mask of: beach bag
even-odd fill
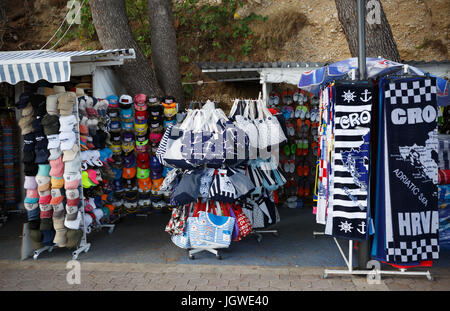
[[[250,161],[246,173],[250,180],[253,184],[254,186],[254,190],[249,194],[256,195],[261,194],[264,186],[263,185],[263,178],[259,169],[256,165],[254,161]]]
[[[182,174],[182,170],[178,169],[173,169],[169,171],[164,179],[162,185],[161,183],[160,191],[173,191],[174,188],[177,183],[177,178]]]
[[[242,209],[243,212],[247,217],[250,221],[253,229],[264,228],[265,226],[264,218],[264,214],[256,202],[255,199],[247,199],[245,203],[243,204]]]
[[[165,229],[165,231],[171,235],[181,235],[184,233],[187,219],[188,215],[187,216],[186,210],[190,207],[188,206],[178,206],[174,208],[173,208],[170,220]]]
[[[235,115],[235,123],[237,127],[238,127],[246,133],[249,139],[249,147],[256,150],[259,146],[258,139],[259,135],[258,128],[255,123],[254,105],[249,102],[251,101],[245,101],[245,107],[242,115]]]
[[[191,217],[187,220],[190,222],[190,226],[188,226],[190,242],[193,248],[200,248],[204,247],[217,248],[225,248],[229,247],[234,226],[235,220],[233,217],[222,216],[218,216],[211,213],[200,212],[198,218]]]
[[[263,179],[263,185],[267,190],[272,191],[276,190],[284,185],[287,181],[287,180],[281,168],[273,160],[267,161],[257,161],[255,165],[257,165]]]
[[[281,127],[277,118],[271,114],[262,100],[258,99],[259,100],[253,101],[256,106],[257,111],[258,115],[255,121],[255,124],[258,129],[258,147],[261,149],[266,149],[271,146],[278,146],[287,139]]]
[[[159,161],[165,166],[175,168],[188,169],[192,169],[195,167],[187,162],[184,158],[181,152],[183,132],[182,128],[178,126],[169,125],[164,134],[161,140],[157,150],[156,155]]]
[[[238,99],[235,99],[233,104],[230,110],[229,117],[230,119],[234,121],[236,120],[235,117],[237,116],[241,116],[245,113],[244,112],[246,106],[245,102]]]
[[[229,168],[228,171],[228,176],[235,188],[237,193],[235,197],[240,198],[247,196],[255,190],[255,186],[247,175],[245,175],[245,171],[243,172],[237,169]]]
[[[213,201],[228,202],[233,203],[237,198],[237,193],[235,187],[230,179],[227,174],[227,170],[221,169],[215,169],[212,182],[210,187],[209,196]]]
[[[196,170],[186,171],[182,176],[180,181],[173,191],[171,197],[171,202],[175,205],[182,205],[190,203],[196,201],[200,195],[200,181],[204,171],[203,169],[198,169]]]
[[[240,206],[235,204],[231,204],[230,214],[231,213],[233,213],[235,217],[239,233],[236,239],[232,239],[235,241],[239,241],[243,238],[251,234],[252,230],[252,225],[250,221]]]

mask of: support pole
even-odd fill
[[[359,76],[359,80],[367,80],[366,63],[366,54],[365,31],[365,0],[357,0],[357,11],[358,33],[358,60]],[[358,269],[366,269],[366,265],[369,260],[369,240],[359,242],[358,249]]]

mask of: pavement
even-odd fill
[[[430,281],[424,276],[414,276],[382,275],[381,280],[368,282],[366,276],[335,275],[329,274],[325,280],[323,276],[325,269],[344,269],[345,264],[333,239],[326,236],[313,237],[312,231],[324,231],[315,222],[310,209],[280,209],[281,222],[273,228],[278,229],[279,235],[265,234],[260,242],[254,237],[248,237],[237,243],[233,243],[229,249],[221,250],[222,261],[218,261],[214,255],[207,253],[196,254],[196,260],[189,260],[186,251],[174,246],[164,228],[170,216],[162,214],[145,217],[136,217],[126,218],[117,225],[113,233],[109,234],[104,230],[88,234],[88,242],[92,243],[89,252],[80,254],[77,261],[80,265],[80,284],[69,284],[67,280],[68,273],[73,276],[73,270],[66,268],[67,263],[72,260],[71,251],[65,248],[42,253],[37,260],[30,259],[20,260],[21,231],[24,218],[19,215],[12,216],[0,230],[0,291],[50,290],[73,291],[104,291],[108,290],[123,291],[318,291],[450,291],[450,251],[442,249],[439,261],[429,270],[435,280]],[[341,242],[342,249],[347,255],[348,243]],[[412,271],[427,271],[422,268],[417,268]],[[390,267],[383,265],[383,269],[394,270]],[[358,262],[355,254],[353,262]]]
[[[446,291],[450,290],[450,268],[433,268],[434,281],[430,281],[424,276],[383,276],[377,284],[371,284],[366,277],[358,276],[337,276],[329,275],[326,279],[322,279],[324,268],[314,267],[279,267],[257,266],[164,264],[79,262],[79,284],[69,284],[67,279],[76,280],[73,276],[76,269],[71,265],[67,268],[67,263],[62,262],[38,261],[16,261],[0,260],[0,291],[143,291]]]

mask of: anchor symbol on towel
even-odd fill
[[[372,93],[367,90],[369,89],[365,89],[364,93],[360,94],[365,96],[363,97],[365,98],[360,97],[360,100],[364,102],[367,102],[371,100],[372,98],[372,96],[368,96]]]
[[[365,234],[366,233],[365,229],[366,225],[365,226],[365,221],[362,221],[361,224],[358,225],[358,227],[361,227],[361,230],[357,228],[357,231],[362,234]]]

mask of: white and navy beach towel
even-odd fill
[[[368,199],[369,177],[369,165],[371,114],[373,89],[371,85],[364,84],[340,84],[335,86],[334,129],[333,173],[332,202],[332,235],[336,237],[355,240],[366,240],[368,235]]]

